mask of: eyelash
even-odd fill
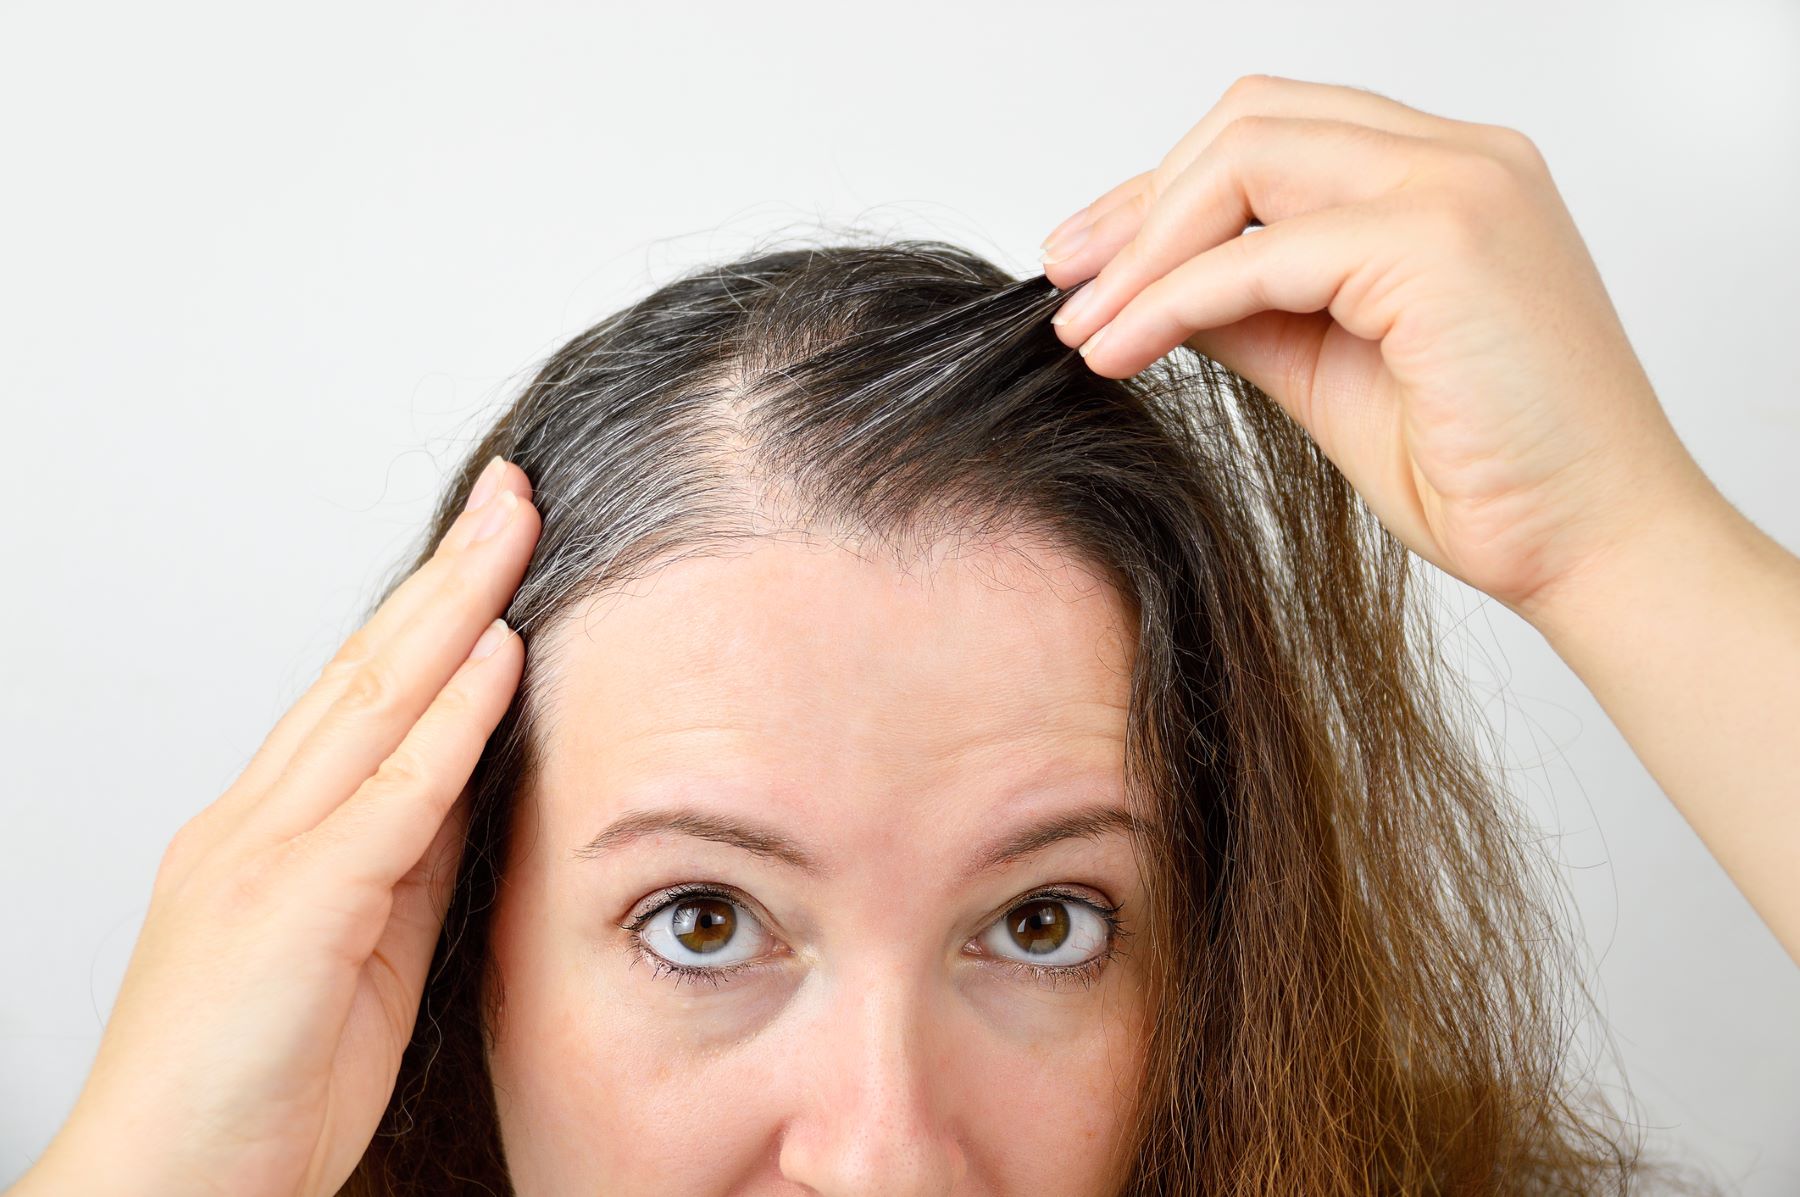
[[[1108,929],[1105,945],[1096,955],[1078,965],[1043,965],[997,957],[992,959],[992,964],[1011,970],[1013,974],[1052,988],[1091,988],[1110,961],[1121,954],[1121,940],[1132,933],[1120,923],[1122,905],[1104,903],[1061,887],[1049,886],[1021,897],[1008,910],[1042,899],[1073,902],[1089,907],[1105,921]],[[726,888],[708,883],[685,883],[659,892],[658,902],[621,925],[629,934],[629,947],[635,960],[642,960],[651,967],[653,976],[673,976],[673,983],[704,980],[715,986],[767,967],[766,962],[750,961],[710,968],[685,965],[667,959],[649,948],[640,931],[664,908],[684,898],[697,896],[714,898],[748,907],[741,896]]]

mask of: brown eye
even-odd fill
[[[1050,968],[1080,966],[1106,953],[1114,937],[1112,917],[1118,908],[1101,906],[1080,898],[1042,894],[1025,900],[988,926],[977,940],[989,955],[1006,960]]]
[[[751,961],[770,953],[774,941],[753,913],[743,903],[718,892],[679,892],[627,928],[649,952],[672,965],[685,968],[715,970]]]
[[[690,951],[704,954],[719,951],[728,944],[736,930],[737,920],[734,904],[718,898],[703,897],[679,901],[673,909],[670,929],[675,938]]]
[[[1015,909],[1009,917],[1009,929],[1013,941],[1028,953],[1040,955],[1052,952],[1066,940],[1071,928],[1069,915],[1065,904],[1059,901],[1040,899]]]

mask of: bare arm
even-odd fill
[[[1645,515],[1642,537],[1606,557],[1525,616],[1587,685],[1659,784],[1795,961],[1800,964],[1800,560],[1739,513],[1709,482],[1697,480],[1695,501]]]

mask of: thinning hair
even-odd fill
[[[1558,881],[1535,851],[1506,790],[1458,722],[1414,562],[1302,428],[1248,381],[1184,347],[1126,381],[1097,377],[1047,324],[1067,294],[1041,276],[1019,279],[949,243],[918,240],[773,249],[684,274],[575,337],[547,360],[455,470],[419,545],[386,582],[377,604],[431,554],[488,459],[499,453],[526,470],[542,520],[541,539],[505,616],[529,647],[519,691],[476,767],[468,842],[412,1040],[385,1119],[344,1193],[509,1192],[486,1060],[497,988],[486,945],[513,802],[538,770],[557,626],[588,601],[679,559],[793,528],[853,537],[905,559],[943,536],[1036,537],[1079,558],[1118,589],[1137,631],[1125,749],[1130,804],[1158,834],[1135,837],[1152,912],[1135,941],[1155,981],[1146,1070],[1115,1174],[1122,1194],[1620,1193],[1646,1166],[1595,1094],[1585,1106],[1565,1068],[1573,1022],[1590,1008],[1547,888]]]

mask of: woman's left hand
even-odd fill
[[[1672,430],[1536,146],[1514,129],[1433,116],[1363,90],[1255,75],[1238,80],[1154,169],[1128,179],[1059,227],[1047,243],[1045,273],[1060,288],[1090,279],[1058,312],[1058,332],[1102,376],[1128,377],[1183,342],[1258,385],[1305,428],[1388,528],[1411,550],[1528,618],[1575,576],[1647,532],[1666,505],[1724,504]]]

